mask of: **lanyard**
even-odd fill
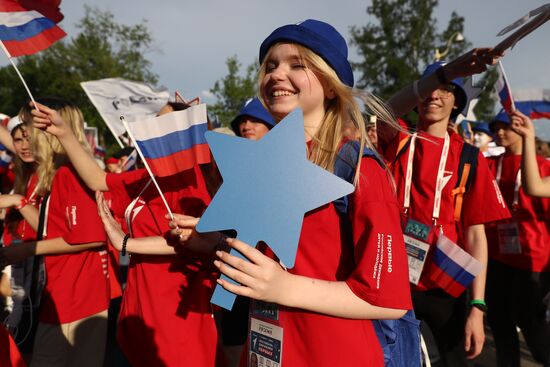
[[[519,206],[519,189],[521,186],[521,167],[518,171],[516,175],[514,189],[514,195],[513,199],[512,208],[515,209]],[[501,173],[502,175],[503,157],[505,155],[501,155],[499,158],[497,169],[496,180],[498,185],[500,185]]]
[[[443,183],[444,173],[448,155],[450,144],[450,138],[448,133],[446,133],[443,147],[438,168],[434,198],[434,206],[432,214],[434,225],[439,217],[442,194],[444,184]],[[404,202],[403,206],[406,214],[410,206],[410,195],[412,182],[413,164],[415,149],[415,143],[417,136],[416,132],[411,138],[410,144],[405,183]]]
[[[149,186],[151,184],[152,180],[150,179],[146,185],[143,188],[139,194],[128,206],[125,211],[125,218],[127,227],[130,234],[133,238],[132,223],[132,222],[136,214],[140,212],[134,213],[134,208],[136,204],[145,191]]]

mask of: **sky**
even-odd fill
[[[332,24],[349,42],[351,26],[363,26],[371,20],[365,10],[372,2],[356,0],[279,0],[275,2],[258,0],[205,0],[197,1],[175,0],[63,0],[60,7],[66,17],[60,24],[70,37],[78,32],[74,24],[84,16],[84,4],[112,12],[117,22],[128,25],[137,24],[145,20],[155,41],[152,50],[146,55],[152,62],[152,69],[159,77],[159,84],[173,92],[177,90],[188,98],[199,96],[206,102],[215,102],[209,92],[216,80],[223,78],[227,72],[225,62],[228,57],[236,55],[243,65],[243,69],[257,58],[259,45],[275,28],[310,18],[322,20]],[[434,11],[440,31],[445,28],[453,10],[465,18],[465,37],[476,47],[496,45],[500,40],[496,35],[500,30],[528,12],[542,5],[547,1],[525,0],[440,0],[438,6]],[[503,61],[512,89],[533,88],[550,88],[550,73],[547,68],[550,63],[549,21],[507,52]],[[353,61],[359,59],[355,50],[351,47],[349,59]],[[8,64],[0,58],[0,65]]]

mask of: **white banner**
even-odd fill
[[[169,100],[169,92],[165,89],[156,89],[144,83],[131,81],[120,78],[109,78],[100,80],[83,82],[80,84],[113,134],[117,138],[126,132],[120,120],[121,115],[128,121],[142,120],[156,115],[159,111]]]

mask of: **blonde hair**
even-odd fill
[[[60,167],[68,164],[69,160],[63,147],[59,141],[54,135],[47,133],[35,128],[31,129],[31,143],[35,154],[35,158],[38,164],[37,173],[38,180],[37,187],[37,194],[43,196],[46,192],[50,191],[54,176]],[[84,127],[84,118],[79,108],[67,102],[57,100],[53,100],[52,104],[49,99],[40,102],[57,111],[65,122],[71,129],[79,142],[86,151],[91,152],[85,138]]]
[[[296,47],[304,65],[312,70],[319,79],[323,80],[327,90],[333,90],[335,95],[334,99],[326,99],[325,114],[318,130],[312,140],[312,144],[309,154],[310,160],[314,163],[327,170],[333,172],[339,149],[346,135],[345,131],[352,124],[356,131],[354,135],[360,144],[359,158],[361,157],[366,146],[376,152],[366,133],[366,123],[357,101],[358,98],[364,104],[367,114],[377,116],[378,121],[389,124],[400,131],[400,129],[394,116],[381,100],[368,92],[351,88],[343,83],[338,77],[336,73],[321,57],[302,45],[289,43]],[[270,48],[260,68],[259,75],[259,82],[266,76],[266,64],[272,51],[280,42]],[[354,185],[358,183],[361,159],[358,160],[354,181]]]

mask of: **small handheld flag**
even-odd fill
[[[137,146],[143,154],[143,157],[150,167],[155,176],[168,176],[189,169],[198,164],[210,163],[211,159],[210,152],[204,134],[208,130],[207,125],[206,104],[201,104],[182,111],[177,111],[160,116],[139,121],[128,122],[128,127],[136,141]]]
[[[7,56],[23,84],[28,94],[36,109],[38,109],[32,94],[15,63],[11,58],[20,56],[33,54],[47,48],[52,44],[65,36],[67,34],[51,20],[36,11],[27,9],[22,6],[15,0],[0,0],[0,46]]]
[[[499,97],[500,102],[502,106],[506,112],[511,113],[515,108],[514,101],[512,95],[511,89],[509,84],[501,61],[499,61],[497,70],[498,72],[498,78],[495,84],[495,90]]]
[[[474,279],[482,271],[482,266],[480,262],[458,246],[445,235],[441,234],[433,251],[434,251],[431,265],[428,271],[428,278],[453,297],[457,297],[467,289]]]
[[[8,57],[17,57],[25,55],[30,55],[45,49],[55,42],[64,37],[67,34],[51,20],[36,11],[27,9],[23,7],[15,0],[0,0],[0,39],[4,45]]]

